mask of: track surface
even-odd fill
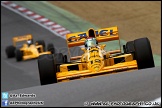
[[[109,101],[151,101],[161,96],[161,68],[159,67],[155,67],[157,68],[145,69],[140,71],[126,72],[121,73],[95,77],[77,80],[75,80],[68,82],[61,82],[59,83],[42,86],[33,87],[25,89],[10,91],[9,94],[12,93],[18,94],[21,93],[32,94],[30,93],[36,94],[36,98],[28,99],[21,98],[21,99],[15,98],[9,100],[19,101],[17,100],[24,101],[44,101],[44,106],[49,106],[47,107],[56,106],[67,106],[71,107],[78,106],[84,106],[84,102],[89,101],[87,102],[100,101],[104,102]]]
[[[2,91],[6,91],[19,89],[33,86],[40,85],[39,81],[39,77],[38,70],[37,60],[31,60],[18,62],[17,63],[15,58],[9,59],[7,57],[5,53],[5,50],[6,46],[11,45],[12,45],[12,37],[15,36],[19,36],[27,34],[32,34],[35,41],[38,40],[45,40],[47,46],[48,43],[52,43],[54,44],[56,48],[56,52],[60,52],[64,54],[68,54],[67,53],[66,41],[63,39],[59,37],[39,26],[31,21],[28,20],[17,14],[16,14],[1,6],[1,68],[1,83]],[[80,51],[78,47],[72,49],[74,55],[80,53]]]
[[[8,93],[33,93],[37,95],[33,100],[37,100],[44,101],[45,106],[83,106],[85,101],[98,101],[96,100],[103,101],[122,101],[126,100],[133,101],[150,101],[155,99],[161,96],[161,71],[160,67],[138,71],[102,76],[90,78],[82,80],[76,80],[69,82],[54,84],[43,86],[39,86],[39,77],[37,64],[37,60],[31,60],[19,62],[16,62],[15,58],[11,59],[6,58],[5,50],[6,46],[12,44],[11,38],[14,36],[22,35],[31,33],[34,37],[34,40],[38,40],[43,39],[46,43],[50,43],[50,42],[54,43],[56,48],[58,48],[57,52],[61,52],[67,55],[66,41],[58,37],[46,30],[32,22],[2,7],[1,8],[1,32],[2,30],[1,37],[1,68],[1,91],[11,91]],[[80,53],[77,47],[72,53]],[[37,87],[31,87],[35,85]],[[24,99],[18,99],[21,100],[26,100]],[[29,99],[27,100],[31,100],[33,99]]]

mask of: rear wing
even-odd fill
[[[95,35],[97,36],[95,36],[98,42],[103,42],[115,40],[119,40],[118,31],[118,30],[117,26],[113,27],[106,28],[95,30]],[[67,46],[70,48],[71,47],[84,45],[84,43],[87,37],[89,37],[88,31],[84,32],[82,32],[72,33],[66,34],[66,36]]]
[[[13,37],[13,42],[14,46],[16,46],[16,42],[24,41],[27,40],[25,41],[30,40],[34,39],[33,38],[31,34],[26,35]]]
[[[96,30],[95,30],[91,28],[87,31],[86,32],[82,32],[72,33],[66,34],[66,39],[68,48],[68,52],[70,57],[70,60],[74,60],[80,58],[81,58],[81,56],[71,57],[71,54],[69,48],[71,47],[80,46],[84,45],[85,41],[89,36],[91,37],[95,37],[97,39],[98,43],[103,42],[111,41],[115,40],[119,40],[119,45],[120,45],[120,41],[118,33],[118,29],[117,26],[113,26],[115,27],[104,28]],[[120,48],[120,50],[116,50],[116,52],[121,52],[121,47]]]

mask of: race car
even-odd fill
[[[5,50],[6,52],[7,57],[9,58],[16,57],[17,62],[18,61],[31,59],[38,58],[40,55],[45,54],[52,54],[54,51],[54,45],[51,43],[48,44],[47,49],[49,50],[45,51],[45,44],[44,40],[40,40],[35,42],[35,45],[33,42],[33,38],[31,34],[27,34],[27,35],[20,36],[16,36],[12,38],[13,42],[13,45],[7,46]]]
[[[62,54],[63,53],[47,54],[39,56],[38,60],[38,64],[40,80],[41,85],[51,84],[54,83],[72,80],[74,79],[78,79],[95,76],[113,73],[128,71],[137,69],[141,69],[150,68],[155,66],[154,63],[152,51],[149,39],[146,37],[133,40],[135,41],[130,41],[125,44],[127,45],[123,45],[123,50],[121,50],[120,39],[119,40],[118,30],[117,26],[113,27],[112,27],[95,30],[91,27],[88,31],[82,32],[72,33],[66,34],[66,38],[70,60],[68,63],[67,56]],[[85,46],[80,49],[85,52],[82,55],[73,57],[71,56],[70,49],[72,47],[78,46],[82,46],[84,45]],[[119,49],[113,50],[105,50],[106,44],[99,44],[104,42],[108,43],[115,40],[118,41],[119,47],[120,45]],[[111,47],[113,46],[109,46],[107,47]]]

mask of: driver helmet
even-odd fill
[[[28,39],[30,40],[27,40],[28,45],[32,44],[32,40]]]
[[[87,49],[91,47],[96,47],[98,44],[98,40],[97,42],[96,38],[88,38],[85,42],[85,48]]]

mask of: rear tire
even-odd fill
[[[23,52],[18,49],[16,51],[16,59],[17,61],[21,61],[23,58]]]
[[[16,57],[15,56],[15,50],[16,48],[14,46],[10,45],[11,46],[7,46],[5,52],[6,50],[6,54],[8,58]]]
[[[55,53],[55,49],[53,44],[51,43],[50,42],[47,46],[47,51],[50,51],[53,55]]]
[[[134,46],[134,41],[128,41],[126,44],[126,51],[127,53],[131,53],[135,51]]]
[[[134,53],[135,52],[134,45],[134,41],[128,41],[126,44],[126,53],[131,53],[133,57],[133,59],[136,59]]]
[[[41,85],[51,84],[53,83],[57,83],[56,68],[56,64],[54,58],[52,54],[44,54],[46,55],[42,55],[38,57],[38,65],[40,80]]]
[[[154,62],[152,51],[149,39],[147,38],[142,38],[134,40],[135,55],[137,62],[138,65],[138,69],[142,69],[147,68],[155,67]]]
[[[39,40],[35,42],[39,44],[37,45],[42,45],[43,47],[43,51],[45,51],[45,44],[44,40]]]

